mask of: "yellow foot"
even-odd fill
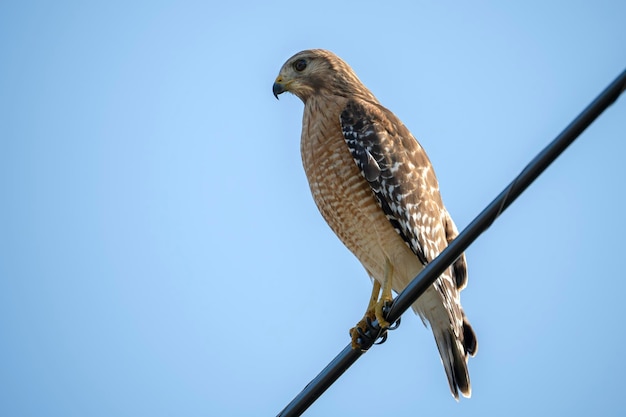
[[[390,324],[384,317],[384,308],[387,303],[392,301],[390,300],[383,300],[381,299],[373,305],[371,309],[368,310],[362,319],[358,322],[356,326],[350,329],[351,343],[352,349],[356,350],[364,348],[358,340],[369,330],[372,329],[371,323],[377,320],[380,331],[369,344],[366,342],[367,347],[371,346],[379,337],[383,336],[387,329],[390,328]]]
[[[387,329],[390,327],[390,323],[385,319],[384,310],[385,306],[390,305],[393,299],[390,297],[387,299],[386,297],[382,297],[375,305],[375,316],[379,324],[382,329]]]
[[[358,322],[356,326],[350,330],[351,340],[351,345],[354,350],[363,348],[359,342],[359,339],[371,339],[363,341],[367,350],[379,337],[383,337],[383,342],[386,338],[386,330],[390,328],[390,324],[385,318],[384,310],[387,305],[391,304],[392,300],[392,280],[394,268],[388,258],[385,262],[383,285],[381,289],[381,283],[374,278],[372,291],[366,312],[362,320]],[[365,333],[372,329],[371,323],[376,320],[380,329],[377,335],[370,336]]]
[[[368,325],[368,321],[370,322],[375,319],[375,315],[373,311],[368,311],[362,319],[358,322],[356,326],[350,329],[351,345],[353,350],[359,350],[362,348],[359,342],[359,338],[361,338],[361,334],[363,334],[367,331],[370,326]]]

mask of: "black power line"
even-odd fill
[[[394,323],[433,282],[496,220],[499,216],[584,130],[626,90],[626,69],[599,95],[599,96],[526,166],[523,170],[447,247],[442,253],[424,268],[395,299],[386,317],[387,321]],[[374,321],[372,328],[365,333],[367,337],[361,338],[362,350],[353,350],[350,343],[277,415],[281,417],[299,416],[331,386],[373,343],[381,333],[378,323]]]

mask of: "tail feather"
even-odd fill
[[[437,292],[437,288],[433,285],[418,300],[412,307],[425,324],[430,327],[433,333],[449,385],[450,390],[454,398],[458,401],[459,393],[466,398],[471,397],[471,384],[467,364],[469,356],[473,356],[477,353],[478,347],[477,338],[472,327],[467,319],[458,299],[451,296],[447,303],[453,307],[446,307],[446,303],[442,303],[442,296]]]
[[[465,351],[468,354],[473,357],[476,355],[478,348],[477,338],[473,329],[465,316],[463,319],[463,344]]]
[[[459,396],[459,392],[466,398],[471,397],[471,387],[467,363],[467,357],[470,350],[465,347],[462,341],[457,338],[453,333],[451,329],[445,329],[439,330],[433,329],[436,342],[446,374],[451,393],[458,402]],[[474,336],[470,347],[476,349],[476,338]],[[468,326],[469,332],[473,333],[472,329]]]

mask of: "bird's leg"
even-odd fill
[[[386,330],[390,329],[390,324],[385,318],[385,310],[390,305],[393,300],[392,295],[392,281],[394,269],[390,261],[386,260],[385,264],[382,291],[380,282],[374,280],[372,293],[368,305],[366,312],[362,320],[353,328],[350,330],[352,349],[358,349],[362,348],[359,338],[370,338],[370,343],[364,343],[367,345],[366,350],[378,337],[384,337],[380,343],[386,339]],[[377,335],[371,335],[365,334],[367,330],[375,329],[372,325],[373,319],[377,320],[379,331]],[[397,324],[396,326],[391,329],[397,328]]]
[[[367,309],[363,318],[359,321],[355,327],[350,330],[351,340],[351,344],[353,349],[360,349],[360,344],[358,341],[359,337],[367,330],[370,325],[368,321],[371,323],[376,317],[375,311],[379,296],[381,287],[380,283],[374,279],[373,282],[373,287],[370,299],[368,305]]]
[[[384,309],[393,301],[392,292],[392,281],[394,269],[388,258],[385,263],[384,276],[381,295],[375,306],[375,316],[379,324],[382,329],[387,329],[390,327],[390,323],[385,319]]]

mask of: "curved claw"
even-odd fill
[[[368,350],[374,344],[379,345],[385,342],[388,337],[387,330],[394,330],[398,328],[401,322],[401,318],[399,318],[391,325],[387,327],[381,327],[378,321],[374,322],[375,318],[371,315],[366,315],[361,323],[351,330],[351,335],[353,338],[353,348],[359,348],[364,351]],[[383,306],[383,315],[386,317],[391,309],[392,301],[386,301]],[[356,332],[356,336],[352,332]]]
[[[383,307],[383,314],[384,314],[386,318],[391,309],[392,303],[391,301],[386,301]],[[389,326],[386,330],[395,330],[400,326],[401,322],[401,317],[399,317],[393,324]]]
[[[378,325],[374,325],[372,318],[366,316],[365,321],[365,328],[360,327],[362,326],[357,326],[353,329],[358,335],[357,341],[361,349],[365,351],[369,349],[372,345],[377,344],[381,344],[385,342],[387,338],[387,329],[379,327]]]
[[[399,318],[386,330],[395,330],[400,326],[401,322],[401,318]]]
[[[356,327],[356,331],[358,335],[358,339],[357,340],[360,347],[363,351],[367,350],[370,346],[374,344],[378,337],[378,336],[373,337],[370,335],[371,327],[366,331],[359,327]]]
[[[357,327],[355,328],[361,340],[365,340],[370,339],[369,335],[362,329],[359,327]]]
[[[374,326],[372,322],[371,318],[367,317],[366,320],[369,329],[374,333],[376,333],[376,337],[374,341],[373,340],[373,344],[379,345],[383,343],[387,340],[388,335],[387,332],[388,328],[382,328],[378,326]]]

